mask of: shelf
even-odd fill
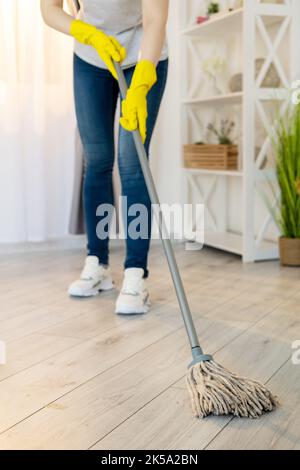
[[[189,36],[211,36],[216,37],[216,31],[219,36],[227,35],[230,31],[230,34],[238,33],[242,31],[243,8],[240,8],[230,13],[224,13],[224,15],[219,15],[214,18],[214,17],[201,24],[197,24],[182,31],[181,34]]]
[[[243,92],[236,92],[222,95],[218,95],[202,98],[195,98],[183,100],[182,103],[187,106],[208,105],[229,105],[242,104],[244,95]],[[260,88],[256,90],[256,94],[259,99],[265,101],[279,101],[286,100],[289,95],[289,91],[283,88]]]
[[[191,168],[184,168],[185,171],[191,174],[207,175],[216,176],[241,177],[245,176],[244,175],[243,172],[234,170],[219,170]]]
[[[227,110],[235,114],[234,120],[239,123],[238,132],[242,139],[239,143],[239,165],[236,171],[199,168],[183,168],[186,201],[192,204],[201,203],[206,206],[206,215],[211,219],[204,237],[204,245],[241,256],[244,263],[266,260],[278,259],[278,247],[277,232],[265,203],[264,192],[269,190],[268,183],[277,181],[276,173],[271,165],[271,158],[264,169],[257,169],[258,162],[253,157],[259,144],[264,153],[268,153],[270,142],[268,129],[273,126],[276,118],[276,109],[284,109],[284,101],[288,104],[291,100],[291,92],[289,84],[292,80],[290,72],[299,68],[299,54],[297,55],[297,31],[300,11],[299,0],[283,0],[279,3],[255,0],[244,0],[242,8],[213,15],[204,23],[196,24],[196,10],[190,6],[188,1],[180,1],[182,25],[180,55],[182,59],[181,75],[182,81],[180,104],[182,130],[181,139],[182,146],[195,140],[193,136],[202,135],[206,122],[212,119],[212,115],[225,117]],[[208,87],[202,65],[208,47],[219,49],[221,54],[224,46],[230,52],[228,56],[229,64],[228,71],[240,73],[248,79],[244,81],[244,89],[234,93],[230,92],[228,86],[221,91]],[[266,76],[262,77],[260,87],[254,73],[257,65],[256,61],[259,56],[281,68],[279,88],[263,88]],[[275,198],[270,194],[270,202],[275,204]]]
[[[208,20],[200,24],[196,24],[181,31],[181,34],[190,37],[217,37],[215,36],[223,37],[227,35],[241,33],[243,29],[243,24],[244,8],[242,7],[231,12],[213,16]],[[288,13],[288,7],[285,5],[265,5],[261,4],[257,10],[261,10],[266,26],[271,26],[281,22]]]
[[[243,256],[243,236],[232,232],[209,232],[204,234],[204,245],[225,251]],[[259,250],[257,250],[255,254],[255,260],[260,261],[271,259],[278,259],[278,243],[273,242],[269,241],[263,241],[261,245]]]
[[[193,105],[218,104],[238,104],[242,103],[243,96],[243,92],[237,92],[235,93],[230,93],[222,95],[218,95],[204,98],[198,98],[183,100],[182,104],[193,106]]]
[[[259,100],[268,101],[279,101],[288,99],[290,92],[290,91],[284,88],[258,88],[256,91],[257,96]]]
[[[242,255],[243,251],[243,237],[237,234],[229,232],[219,233],[221,232],[208,232],[210,233],[205,233],[204,238],[204,245],[216,248],[221,250],[226,251],[237,254]]]

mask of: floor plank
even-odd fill
[[[300,379],[300,367],[293,364],[291,360],[288,360],[271,379],[268,384],[273,389],[276,391],[282,402],[276,413],[267,415],[264,419],[253,422],[251,426],[247,426],[246,423],[240,420],[232,420],[228,426],[219,434],[214,438],[207,449],[225,449],[229,447],[233,449],[263,450],[267,449],[272,450],[300,450],[300,439],[299,435],[300,423],[300,405],[299,401]]]
[[[18,373],[25,369],[45,360],[79,343],[80,339],[62,337],[50,335],[33,334],[24,337],[22,339],[11,342],[7,348],[7,364],[0,366],[0,381]]]
[[[120,363],[101,372],[100,358],[102,363],[106,359],[98,353],[96,361],[86,367],[93,368],[94,374],[97,369],[98,375],[74,390],[47,406],[51,397],[49,389],[47,399],[43,399],[45,408],[6,432],[0,436],[0,448],[12,448],[17,445],[23,448],[35,448],[39,449],[50,448],[87,448],[95,444],[95,436],[102,437],[123,421],[127,419],[141,407],[184,375],[190,358],[185,333],[182,328],[171,334],[166,336],[161,341],[157,341]],[[214,322],[203,318],[196,323],[201,323],[203,345],[209,344],[214,351],[220,348],[242,332],[246,324],[228,324],[224,322]],[[19,414],[18,419],[15,413],[4,406],[4,416],[6,415],[6,426],[14,421],[22,418],[21,409],[25,418],[24,409],[25,405],[28,415],[33,398],[37,401],[36,405],[42,406],[41,399],[37,395],[39,387],[35,387],[34,382],[28,385],[27,391],[32,390],[31,400],[24,404],[21,397],[17,397]],[[47,362],[42,367],[44,372],[43,390],[49,388],[47,380],[54,384],[55,389],[52,393],[53,402],[55,395],[63,393],[57,387],[59,376],[58,365],[51,371]],[[42,436],[39,430],[41,423],[46,432]],[[0,383],[0,392],[4,399],[4,405],[7,403]],[[77,384],[83,379],[81,371],[81,377],[76,376]],[[63,380],[68,382],[72,379],[64,375]],[[41,385],[41,375],[39,371],[39,380]],[[186,416],[191,419],[190,411]]]
[[[176,253],[198,330],[205,350],[215,353],[218,360],[240,373],[266,381],[284,399],[280,409],[258,421],[233,420],[229,418],[210,418],[200,422],[191,416],[184,380],[189,354],[186,338],[170,275],[160,245],[154,244],[151,251],[149,287],[153,303],[150,314],[137,318],[120,318],[113,313],[117,290],[89,300],[73,300],[66,295],[67,285],[79,274],[85,254],[80,250],[67,250],[0,256],[0,287],[3,307],[0,313],[0,338],[7,342],[8,363],[0,369],[0,449],[23,449],[152,448],[162,449],[177,448],[299,448],[300,435],[297,396],[300,368],[290,364],[291,342],[300,338],[299,270],[280,267],[277,262],[243,265],[238,257],[210,249],[194,252],[186,252],[183,245],[175,244]],[[113,274],[118,288],[121,284],[124,248],[112,248],[111,261]]]
[[[204,420],[191,419],[185,383],[182,379],[149,403],[92,447],[96,449],[128,449],[129,442],[132,449],[143,449],[146,444],[146,449],[203,449],[208,446],[215,436],[220,434],[220,438],[216,442],[215,448],[219,448],[219,442],[222,438],[224,430],[231,429],[231,418],[223,417],[210,417]],[[296,315],[286,313],[283,320],[281,310],[271,314],[236,338],[215,355],[216,360],[239,373],[266,382],[276,373],[289,358],[291,354],[291,341],[294,336],[295,328],[299,331],[300,323],[300,318]],[[239,430],[244,429],[251,434],[255,420],[236,420],[239,424],[231,432],[227,432],[228,436],[223,447],[227,449],[235,448],[235,443],[240,441]],[[268,418],[268,423],[277,422],[282,408],[258,420],[263,431],[265,422]],[[282,406],[288,415],[285,401],[287,393],[281,393],[277,383],[270,382],[271,389],[283,400]],[[294,379],[287,381],[294,390],[298,387],[300,378],[295,379],[295,374],[300,375],[300,368],[294,367]],[[248,448],[247,439],[244,439],[244,448]],[[291,406],[294,410],[294,398]],[[274,424],[273,430],[277,429]],[[300,431],[298,427],[298,437]]]

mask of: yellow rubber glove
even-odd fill
[[[117,39],[111,36],[108,36],[103,32],[95,27],[80,20],[75,20],[71,22],[70,34],[80,43],[94,47],[103,61],[106,65],[113,76],[117,79],[117,74],[113,62],[113,60],[117,62],[122,62],[126,56],[126,49],[119,43]]]
[[[146,125],[148,113],[147,110],[147,96],[150,90],[157,81],[156,67],[152,62],[145,60],[141,60],[136,66],[126,98],[122,103],[122,116],[120,120],[120,123],[125,130],[132,131],[139,129],[143,143],[145,143],[146,137]]]

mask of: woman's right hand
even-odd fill
[[[106,65],[113,76],[117,80],[117,74],[114,66],[113,61],[119,62],[123,62],[126,56],[126,50],[119,42],[116,38],[107,35],[103,32],[95,27],[80,20],[74,20],[71,24],[70,33],[76,40],[83,44],[89,45],[95,48],[101,58]]]

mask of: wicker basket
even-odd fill
[[[195,144],[193,145],[188,145],[184,146],[184,163],[186,168],[197,168],[217,170],[238,170],[238,147],[235,145],[199,145]]]

